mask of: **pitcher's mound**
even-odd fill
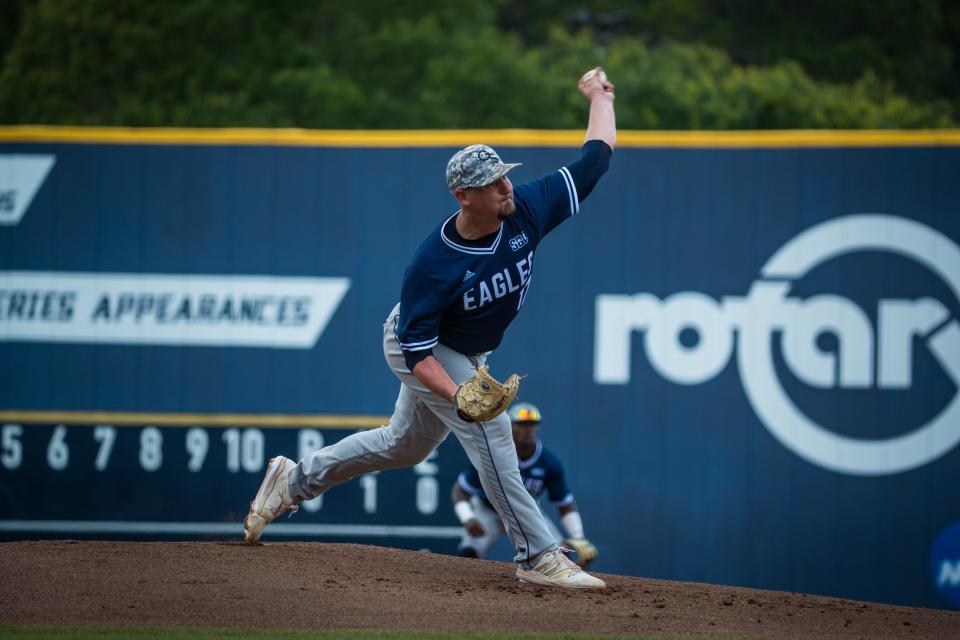
[[[43,541],[0,543],[0,623],[181,626],[284,627],[474,630],[583,634],[681,634],[836,640],[847,639],[960,638],[960,613],[883,605],[796,594],[598,574],[609,584],[604,591],[569,591],[521,585],[514,579],[514,565],[363,545],[310,543],[273,543],[252,547],[231,543],[196,542],[181,543]]]

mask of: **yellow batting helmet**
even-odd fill
[[[527,423],[536,424],[541,422],[542,418],[540,410],[533,404],[524,402],[520,402],[511,406],[509,410],[509,416],[512,422]]]

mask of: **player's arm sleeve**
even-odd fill
[[[602,140],[589,140],[581,148],[580,158],[552,174],[517,187],[517,195],[528,204],[542,237],[564,221],[579,212],[580,203],[590,194],[603,174],[607,171],[613,150]]]
[[[546,479],[546,487],[550,501],[555,504],[557,508],[563,507],[574,503],[574,497],[566,481],[563,467],[558,459],[554,459]]]
[[[442,290],[442,283],[437,282],[417,266],[411,265],[405,272],[402,286],[400,312],[396,327],[397,335],[407,367],[412,372],[417,363],[432,355],[432,349],[438,342],[438,338],[442,303],[439,295]]]
[[[572,181],[578,198],[578,202],[582,202],[590,194],[602,175],[608,170],[613,151],[603,140],[589,140],[581,147],[581,157],[577,160],[560,171],[565,169]]]
[[[472,496],[480,494],[482,491],[479,475],[476,469],[472,467],[470,467],[459,474],[457,481],[460,487],[468,494]]]

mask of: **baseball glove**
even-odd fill
[[[598,550],[587,538],[568,538],[563,542],[566,546],[576,552],[577,558],[577,564],[586,570],[598,554]]]
[[[460,384],[454,398],[454,405],[460,418],[469,422],[485,422],[494,418],[506,410],[515,397],[519,388],[520,378],[517,374],[511,375],[505,383],[500,383],[490,375],[486,365],[480,365],[472,378]]]

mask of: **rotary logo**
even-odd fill
[[[594,380],[600,384],[628,384],[630,377],[631,333],[643,331],[645,353],[655,371],[677,384],[694,385],[710,380],[724,369],[734,353],[745,393],[760,421],[781,444],[812,464],[840,473],[869,476],[898,473],[925,465],[950,451],[960,439],[960,325],[944,302],[930,297],[878,300],[876,332],[869,316],[857,303],[838,295],[790,296],[792,285],[815,268],[841,256],[863,252],[889,252],[916,262],[944,282],[956,301],[960,299],[960,249],[949,237],[916,221],[884,214],[859,214],[823,222],[793,238],[770,258],[745,297],[727,296],[718,301],[700,292],[679,292],[662,300],[650,294],[598,296]],[[772,345],[779,333],[784,363],[796,379],[812,388],[904,390],[912,388],[914,349],[925,345],[954,386],[953,399],[923,424],[890,438],[855,438],[835,432],[804,413],[790,397],[778,377]],[[824,350],[818,341],[823,334],[835,336],[837,348]],[[682,339],[684,332],[696,334],[695,344]]]

